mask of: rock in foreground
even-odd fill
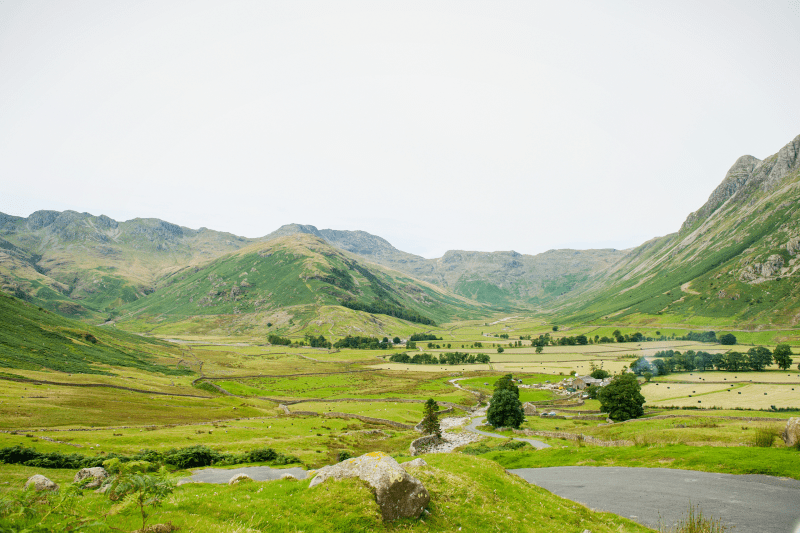
[[[788,421],[785,429],[781,436],[788,447],[797,445],[800,441],[800,418],[796,417],[791,417]]]
[[[91,468],[84,468],[77,472],[74,478],[74,483],[78,483],[88,478],[91,480],[82,488],[89,489],[95,489],[100,487],[105,479],[109,476],[107,472],[103,467],[95,467]]]
[[[398,518],[418,517],[430,501],[429,493],[418,479],[411,476],[391,457],[381,452],[373,452],[332,465],[320,468],[308,488],[318,485],[328,479],[358,478],[364,481],[372,488],[384,520],[394,520]]]
[[[58,485],[50,480],[46,477],[42,475],[37,474],[29,478],[23,487],[26,489],[32,486],[34,490],[38,492],[43,491],[56,491],[60,488]]]

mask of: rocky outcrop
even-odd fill
[[[90,480],[82,487],[86,489],[95,489],[100,487],[108,476],[108,472],[102,467],[94,467],[92,468],[84,468],[77,472],[74,478],[74,483],[79,483],[87,479]]]
[[[721,184],[714,190],[705,204],[697,211],[689,215],[683,225],[681,231],[691,226],[698,220],[703,220],[709,216],[730,198],[736,194],[745,185],[754,169],[762,161],[752,156],[748,155],[744,155],[737,160],[729,170]]]
[[[795,255],[800,253],[800,237],[796,237],[791,239],[786,243],[785,247],[790,255]]]
[[[239,473],[234,476],[229,480],[228,485],[232,486],[241,483],[252,482],[253,480],[251,477],[243,473]]]
[[[59,485],[50,480],[46,477],[42,475],[37,474],[29,478],[26,482],[24,486],[25,490],[31,487],[38,492],[45,491],[56,491],[59,489]]]
[[[746,155],[739,158],[730,169],[722,183],[716,188],[707,201],[699,210],[689,215],[683,225],[681,231],[690,227],[698,220],[705,220],[727,201],[739,193],[746,194],[748,190],[754,190],[758,187],[764,190],[774,189],[785,177],[800,167],[800,134],[778,152],[762,161],[752,156]]]
[[[419,480],[411,476],[391,457],[381,452],[373,452],[320,469],[308,487],[313,488],[329,479],[336,480],[348,478],[357,478],[367,483],[372,489],[384,520],[394,520],[399,518],[418,517],[430,501],[430,495]]]
[[[784,261],[782,256],[774,254],[769,256],[765,262],[761,263],[753,263],[748,265],[743,268],[739,276],[741,281],[747,282],[751,282],[774,277],[779,276],[784,265]]]
[[[787,424],[781,436],[788,447],[800,445],[800,417],[792,417],[787,422]]]
[[[536,406],[532,403],[531,402],[527,402],[523,404],[523,408],[524,414],[529,416],[533,416],[537,415],[537,410]]]

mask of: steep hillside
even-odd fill
[[[111,367],[126,367],[164,374],[176,375],[190,373],[186,368],[174,366],[179,359],[167,359],[171,355],[179,355],[178,351],[161,341],[141,337],[113,329],[93,327],[31,305],[0,292],[0,367],[33,370],[49,370],[68,373],[113,374]]]
[[[155,219],[135,219],[120,223],[108,217],[70,211],[38,211],[25,218],[0,214],[0,288],[38,305],[69,315],[85,318],[105,317],[116,308],[152,292],[158,279],[187,265],[197,264],[250,244],[252,240],[206,229],[194,230]]]
[[[428,259],[399,250],[380,237],[361,231],[320,230],[310,225],[289,224],[265,237],[265,241],[282,236],[300,233],[312,234],[325,240],[337,248],[351,252],[367,260],[407,273],[415,278],[429,282],[474,300],[506,308],[525,306],[539,306],[563,297],[579,283],[588,279],[591,275],[608,267],[624,256],[626,252],[611,249],[591,250],[554,250],[532,256],[514,252],[484,252],[453,250],[446,252],[442,258]]]
[[[156,324],[199,321],[207,324],[209,319],[226,323],[242,332],[272,330],[293,331],[318,318],[323,309],[333,306],[365,313],[350,313],[349,321],[374,321],[376,314],[424,326],[458,317],[473,317],[484,311],[478,304],[397,272],[360,262],[356,256],[340,251],[313,234],[297,233],[250,246],[218,258],[205,265],[185,268],[163,280],[157,291],[124,307],[119,323],[146,329]]]
[[[582,291],[581,300],[573,299],[559,311],[573,319],[586,320],[607,317],[616,321],[639,314],[672,316],[687,319],[698,317],[709,323],[717,322],[734,325],[797,325],[800,321],[800,160],[800,135],[774,155],[761,161],[751,156],[740,157],[706,203],[697,211],[689,215],[679,232],[652,240],[640,246],[607,270],[594,276],[577,288]]]

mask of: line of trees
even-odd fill
[[[407,364],[440,364],[444,365],[475,364],[488,364],[491,358],[486,354],[471,354],[459,352],[448,352],[439,354],[438,356],[427,353],[417,353],[411,356],[406,353],[392,355],[389,359],[391,362],[395,362]]]
[[[387,336],[380,340],[376,337],[360,336],[354,336],[348,335],[345,337],[340,339],[333,344],[334,347],[338,349],[344,348],[359,349],[388,349],[391,345],[391,344]]]
[[[379,300],[368,303],[359,302],[353,299],[348,299],[340,302],[342,306],[358,311],[362,311],[374,314],[382,314],[425,325],[436,325],[433,320],[420,314],[405,308],[395,305],[388,304]]]
[[[706,371],[710,370],[727,371],[763,371],[774,362],[783,370],[787,369],[793,364],[791,347],[785,343],[777,346],[774,352],[763,346],[752,347],[747,352],[743,353],[733,350],[726,353],[719,353],[713,354],[703,351],[688,350],[684,352],[671,350],[659,351],[654,354],[655,359],[651,362],[642,357],[631,363],[631,370],[638,375],[649,373],[653,375],[663,375],[678,371]]]

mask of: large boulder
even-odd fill
[[[372,452],[356,458],[349,459],[334,465],[324,467],[318,470],[309,487],[313,487],[329,479],[358,478],[367,483],[373,491],[384,520],[393,520],[399,518],[418,517],[430,501],[430,495],[419,480],[411,476],[391,457],[381,452]]]
[[[59,488],[58,484],[54,483],[46,477],[42,475],[37,474],[29,478],[25,484],[23,488],[27,489],[32,486],[34,490],[38,492],[43,491],[57,491]]]
[[[533,416],[537,415],[537,409],[535,405],[533,403],[529,402],[525,402],[523,405],[523,410],[525,415],[529,416]]]
[[[78,483],[86,479],[90,480],[82,487],[86,489],[96,489],[100,487],[108,476],[108,472],[102,467],[94,467],[92,468],[84,468],[77,472],[74,478],[74,483]]]
[[[785,429],[781,436],[788,447],[799,445],[800,441],[800,418],[796,417],[792,417],[787,422]]]

